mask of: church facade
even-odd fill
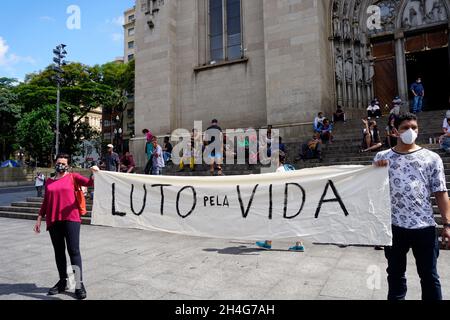
[[[213,118],[217,118],[223,128],[259,128],[270,124],[281,129],[284,136],[288,138],[297,136],[307,129],[319,110],[329,114],[340,104],[349,114],[362,113],[372,98],[377,97],[383,105],[388,104],[398,95],[407,102],[409,98],[409,86],[418,76],[422,77],[429,99],[429,106],[447,108],[450,84],[449,73],[449,30],[450,0],[197,0],[136,0],[136,56],[135,124],[137,135],[146,127],[158,136],[168,134],[177,128],[191,129],[197,119],[208,125]]]

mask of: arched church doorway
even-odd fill
[[[336,83],[336,103],[352,109],[364,109],[373,98],[377,97],[383,106],[391,104],[394,97],[399,95],[407,104],[413,96],[409,88],[418,76],[422,77],[425,88],[426,110],[444,109],[449,108],[450,84],[449,16],[450,10],[450,0],[334,0],[332,7],[332,31],[331,38],[333,47]]]
[[[421,77],[425,90],[425,95],[424,104],[425,110],[438,110],[448,108],[450,85],[448,38],[448,33],[446,29],[439,29],[425,32],[407,37],[405,47],[407,79],[409,85],[416,81],[417,77]],[[412,99],[413,95],[410,89],[408,98]]]

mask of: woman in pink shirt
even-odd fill
[[[78,174],[74,174],[68,173],[70,156],[66,154],[59,154],[56,160],[56,175],[53,179],[49,178],[45,187],[45,195],[34,230],[36,233],[40,233],[42,217],[46,218],[47,231],[49,231],[55,254],[55,258],[59,274],[60,279],[56,285],[48,291],[48,295],[54,295],[66,291],[68,274],[67,276],[67,270],[65,248],[66,242],[72,266],[74,268],[76,280],[76,287],[75,294],[78,300],[86,299],[86,291],[83,283],[82,274],[82,261],[79,246],[79,242],[81,219],[75,196],[74,182],[80,186],[88,187],[93,185],[93,177],[88,179]],[[92,173],[98,171],[98,167],[95,166],[91,168]]]

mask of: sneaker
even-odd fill
[[[262,249],[269,250],[270,250],[272,246],[267,242],[269,241],[259,241],[255,243],[257,244],[256,245]]]
[[[63,279],[59,280],[57,284],[48,291],[48,295],[51,296],[56,295],[60,293],[65,292],[67,289],[67,279],[61,280]]]
[[[76,297],[78,300],[82,300],[86,299],[87,295],[86,290],[83,283],[81,283],[81,287],[80,289],[76,289],[75,292]]]
[[[298,243],[296,243],[296,245],[289,248],[289,251],[302,252],[306,251],[305,250],[304,245],[300,242]]]

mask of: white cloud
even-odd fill
[[[116,25],[121,27],[125,24],[124,17],[125,16],[120,16],[116,18],[114,18],[112,19],[112,23]]]
[[[125,22],[124,16],[120,16],[115,18],[110,19],[106,19],[105,22],[107,25],[111,25],[115,27],[124,27],[122,26],[126,23]]]
[[[0,65],[3,65],[6,61],[6,55],[9,49],[9,46],[7,45],[5,40],[1,37],[0,38]]]
[[[57,20],[52,17],[48,16],[42,16],[38,18],[42,21],[53,22]]]
[[[113,33],[111,36],[112,40],[115,42],[119,42],[124,41],[124,37],[123,33]]]
[[[9,68],[17,64],[22,63],[35,64],[36,60],[29,56],[25,57],[22,57],[17,55],[13,53],[8,53],[9,49],[9,47],[6,42],[1,36],[0,39],[0,66]]]

